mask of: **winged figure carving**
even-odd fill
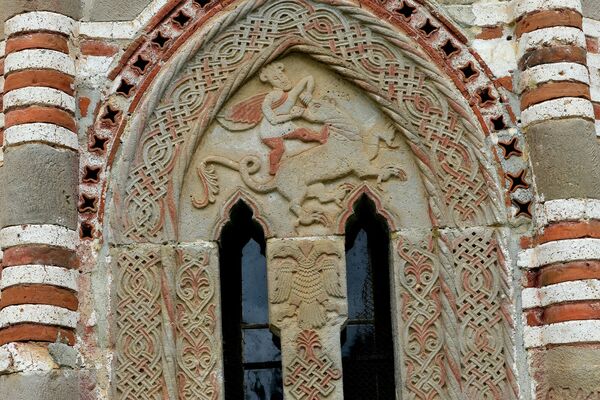
[[[318,243],[298,245],[290,243],[283,244],[274,251],[271,257],[274,267],[274,290],[272,290],[271,303],[276,304],[287,303],[287,307],[278,319],[281,320],[285,317],[291,317],[297,314],[298,323],[301,328],[318,328],[324,326],[327,320],[327,311],[339,311],[335,304],[331,301],[331,297],[344,299],[345,295],[340,279],[340,260],[343,255],[332,242],[316,242]]]

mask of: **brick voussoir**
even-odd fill
[[[65,343],[71,345],[75,345],[75,333],[73,329],[66,328],[58,326],[27,323],[21,323],[0,329],[0,346],[12,342],[32,341],[49,342],[56,342]]]
[[[574,10],[564,9],[556,9],[552,10],[542,10],[522,16],[517,22],[515,32],[518,39],[525,33],[528,33],[539,29],[562,26],[565,27],[573,27],[582,29],[583,18],[580,12]]]
[[[21,284],[2,289],[2,296],[0,299],[0,309],[15,305],[32,304],[42,304],[51,305],[68,309],[72,311],[77,311],[78,305],[78,299],[76,293],[68,289],[44,284]]]

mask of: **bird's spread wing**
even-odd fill
[[[274,269],[274,273],[275,277],[273,294],[271,300],[275,304],[281,303],[285,301],[289,298],[292,288],[293,278],[294,262],[290,260],[282,260]]]
[[[321,262],[321,267],[323,283],[325,290],[329,295],[334,297],[343,298],[344,295],[340,281],[340,276],[337,265],[334,259],[329,257],[325,257]]]
[[[267,94],[268,93],[260,93],[262,94],[255,95],[234,105],[223,113],[216,116],[219,123],[229,130],[238,131],[249,129],[257,125],[263,119],[262,104]]]

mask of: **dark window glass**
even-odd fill
[[[346,252],[348,307],[349,318],[341,337],[344,387],[344,400],[395,400],[395,383],[393,341],[391,321],[390,291],[389,244],[389,233],[384,219],[377,215],[373,203],[363,197],[356,206],[355,210],[346,227]]]
[[[221,236],[220,257],[221,291],[225,393],[225,400],[283,400],[280,342],[278,338],[269,330],[268,309],[268,298],[264,235],[260,227],[252,218],[252,211],[243,203],[239,203],[232,209],[230,221],[225,227]]]

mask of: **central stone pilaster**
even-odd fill
[[[343,399],[340,330],[347,317],[345,252],[344,247],[344,238],[339,236],[313,238],[272,239],[267,242],[267,250],[270,320],[280,335],[281,339],[284,390],[286,400],[322,399]]]

